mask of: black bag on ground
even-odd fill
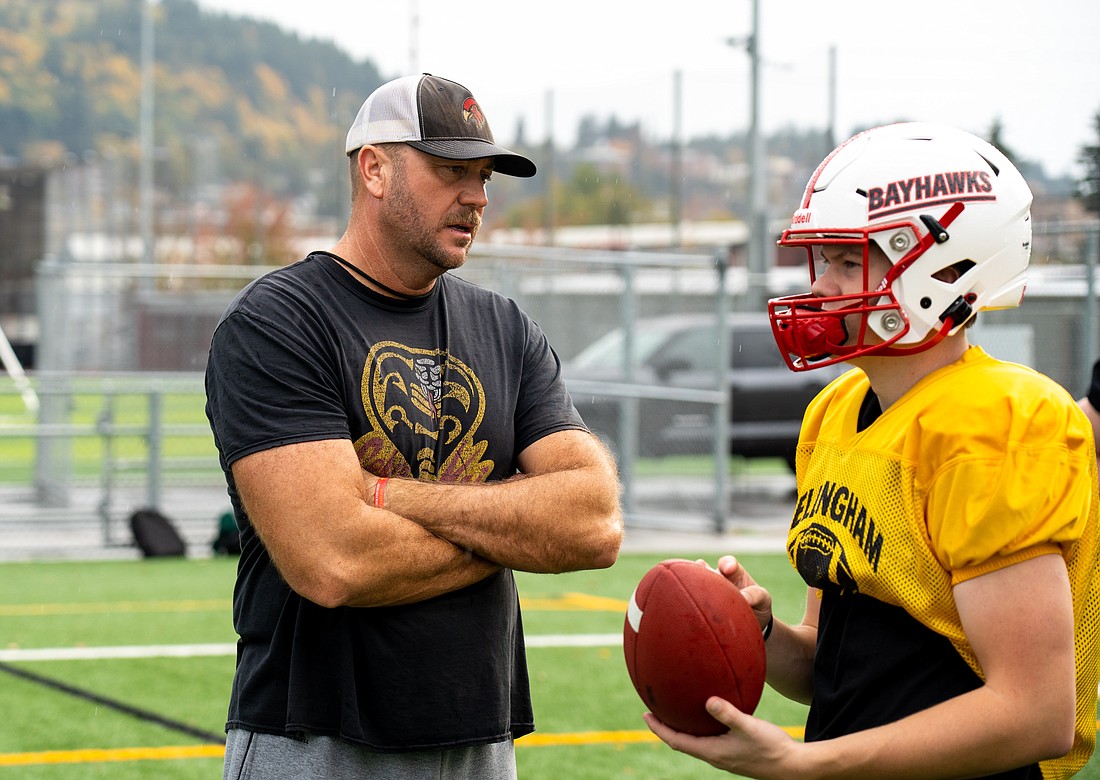
[[[212,549],[215,555],[240,555],[242,550],[240,534],[235,521],[233,511],[222,513],[219,519],[218,532],[212,544]]]
[[[156,509],[146,508],[135,511],[129,519],[135,545],[139,547],[145,557],[178,557],[186,554],[186,546],[182,538],[170,520]]]

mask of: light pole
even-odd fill
[[[158,0],[143,0],[142,7],[141,49],[141,88],[139,129],[140,145],[139,187],[140,203],[139,221],[143,247],[143,264],[152,265],[154,261],[154,228],[153,215],[154,183],[153,169],[154,161],[154,73],[155,61],[154,26],[153,7]]]
[[[768,227],[766,187],[766,159],[760,119],[760,73],[759,0],[752,0],[752,32],[745,38],[727,38],[727,44],[734,47],[744,46],[750,58],[750,106],[749,151],[750,176],[749,193],[749,222],[748,267],[745,306],[750,311],[763,311],[766,302],[768,269],[770,253]]]
[[[410,0],[410,24],[409,47],[409,73],[414,74],[419,73],[419,9],[417,0]]]
[[[682,71],[676,70],[673,75],[673,132],[671,144],[670,198],[671,246],[678,251],[683,249],[683,182],[682,95]]]

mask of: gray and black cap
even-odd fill
[[[419,150],[438,157],[455,160],[495,158],[495,172],[518,177],[535,176],[536,166],[530,159],[496,144],[484,113],[470,91],[460,84],[428,74],[401,77],[382,85],[371,94],[363,104],[350,129],[346,141],[346,152],[350,155],[364,145],[397,142],[406,143]]]

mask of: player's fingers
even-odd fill
[[[747,715],[726,700],[716,696],[711,696],[706,703],[706,708],[709,714],[732,730],[741,728],[741,724],[744,719],[751,719],[751,716]]]
[[[717,566],[718,570],[724,574],[736,570],[739,564],[735,557],[731,555],[723,555],[718,559]]]
[[[678,731],[666,725],[650,712],[643,713],[643,718],[647,725],[654,734],[672,749],[681,752],[708,760],[704,755],[707,743],[713,740],[713,737],[701,737]]]
[[[717,565],[717,570],[724,576],[740,589],[756,583],[748,572],[733,555],[727,555],[719,558]]]
[[[767,621],[771,615],[772,601],[769,591],[757,584],[732,554],[720,557],[717,563],[719,572],[741,590],[742,595],[760,619]]]
[[[671,747],[677,750],[682,750],[681,738],[687,736],[666,725],[654,715],[650,712],[643,713],[643,719],[650,730],[659,738]]]
[[[704,558],[699,558],[694,560],[694,564],[695,563],[716,572],[721,573],[717,568],[711,566]]]
[[[770,593],[764,588],[758,585],[752,584],[740,588],[741,594],[753,611],[757,616],[759,620],[766,622],[772,613],[772,599]]]

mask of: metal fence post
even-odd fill
[[[102,443],[101,492],[98,510],[100,516],[104,546],[109,547],[113,543],[111,531],[111,508],[113,504],[115,459],[114,447],[115,395],[111,393],[105,396],[105,404],[97,419],[97,429]]]
[[[57,374],[43,374],[39,376],[40,413],[35,442],[34,484],[37,504],[49,507],[68,507],[71,501],[72,471],[71,438],[56,432],[67,424],[72,403],[72,389],[71,382]]]
[[[729,484],[729,441],[732,398],[728,389],[732,347],[727,326],[727,317],[730,306],[726,289],[727,275],[726,255],[719,251],[716,255],[717,289],[715,308],[717,328],[716,388],[722,393],[722,399],[713,409],[714,419],[713,454],[715,471],[714,512],[714,528],[717,534],[724,533],[730,505]]]
[[[620,399],[619,454],[623,493],[622,500],[624,512],[629,515],[636,510],[636,496],[635,489],[638,448],[639,398],[632,396]],[[637,317],[636,304],[635,269],[629,262],[620,267],[624,285],[620,308],[621,326],[623,330],[623,375],[625,383],[632,384],[636,377],[635,321]]]
[[[34,484],[37,503],[43,506],[60,507],[68,506],[70,500],[71,474],[71,441],[66,437],[49,435],[50,427],[64,424],[68,421],[72,400],[64,347],[65,324],[70,307],[68,298],[69,288],[65,269],[52,257],[38,265],[36,297],[39,316],[39,340],[36,371],[39,385],[40,403],[38,420],[40,433],[35,440]]]
[[[147,480],[146,491],[148,508],[156,509],[160,507],[161,495],[161,477],[163,438],[163,392],[158,389],[151,389],[148,396],[147,463]]]

